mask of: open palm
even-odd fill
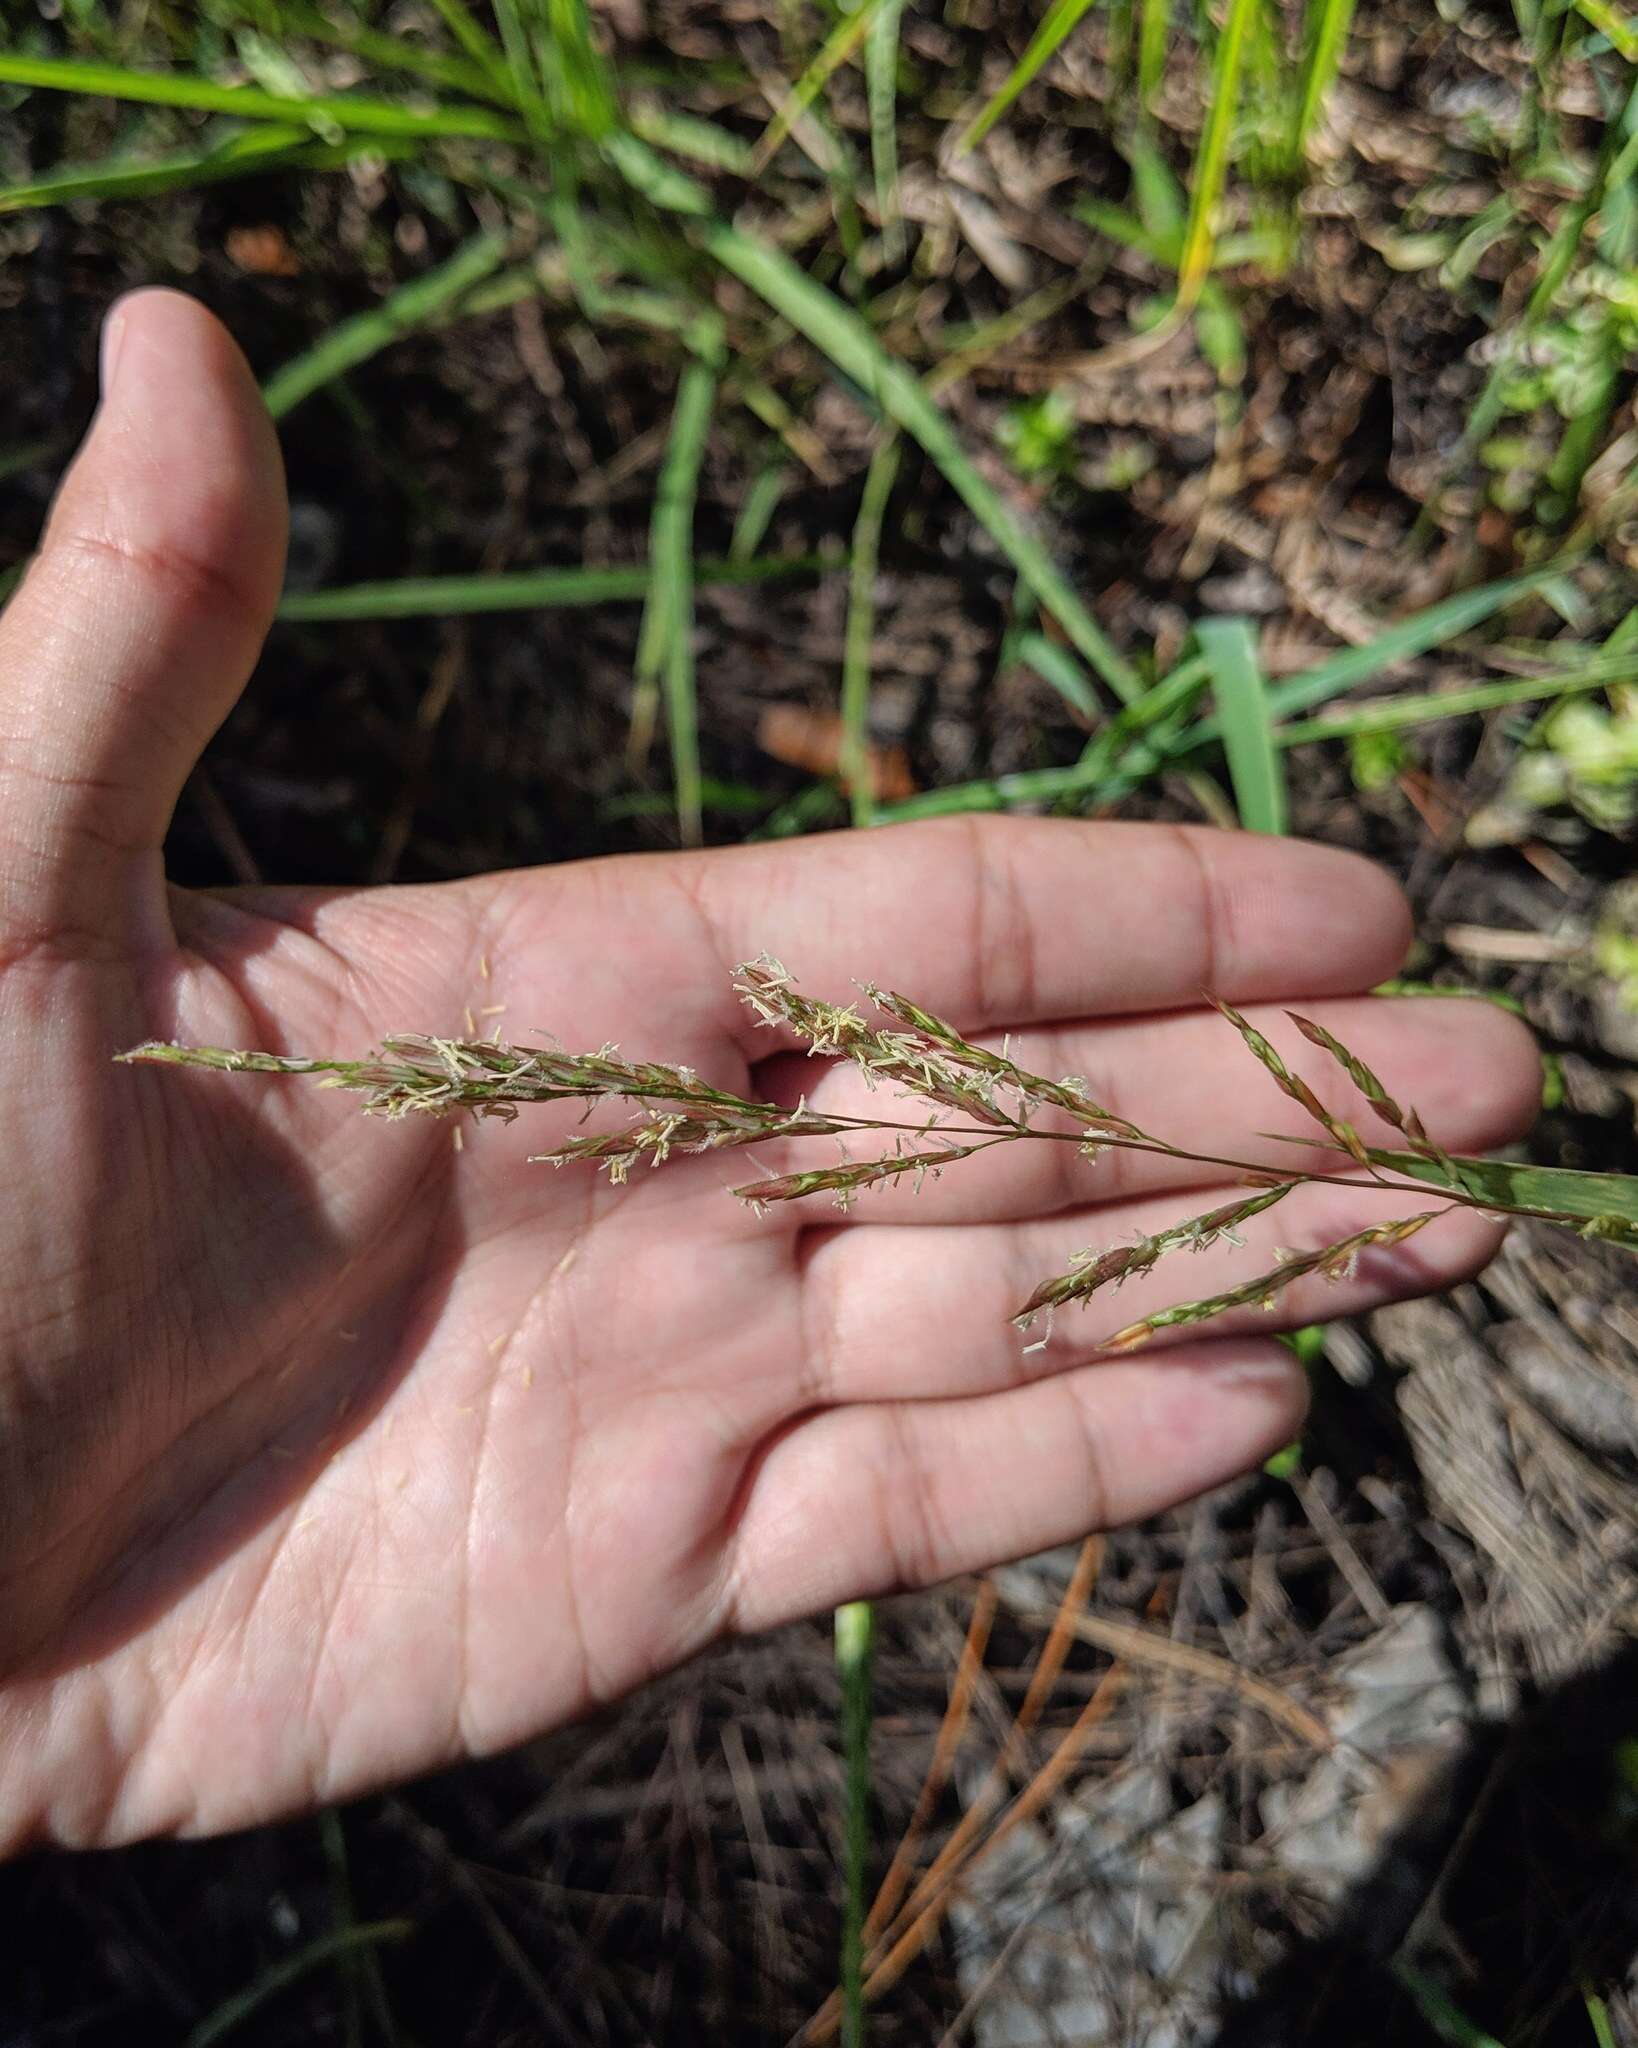
[[[1154,1510],[1242,1469],[1294,1430],[1304,1390],[1267,1317],[1129,1360],[1098,1362],[1096,1320],[1066,1320],[1045,1352],[1025,1356],[1005,1317],[1043,1272],[1176,1211],[1190,1170],[1132,1157],[1091,1170],[1061,1147],[1009,1148],[923,1192],[873,1195],[850,1219],[784,1207],[760,1218],[727,1197],[722,1159],[682,1159],[625,1185],[526,1163],[563,1124],[553,1109],[509,1127],[364,1123],[348,1099],[304,1085],[114,1067],[113,1052],[150,1037],[358,1053],[390,1031],[487,1029],[689,1064],[734,1091],[849,1106],[856,1076],[803,1065],[736,1005],[729,970],[766,948],[826,995],[876,976],[978,1030],[1010,1030],[1034,1068],[1082,1074],[1121,1114],[1219,1153],[1280,1120],[1273,1090],[1196,998],[1203,984],[1242,1004],[1301,997],[1420,1104],[1436,1138],[1470,1149],[1503,1139],[1528,1119],[1535,1069],[1524,1035],[1485,1006],[1370,1002],[1359,994],[1396,966],[1407,925],[1393,886],[1350,857],[1220,834],[1037,821],[919,827],[704,856],[617,860],[395,890],[167,892],[158,850],[180,785],[253,664],[279,579],[284,520],[276,447],[247,370],[223,331],[186,299],[155,292],[126,301],[111,323],[103,407],[28,579],[0,622],[0,1081],[9,1166],[0,1193],[0,1846],[225,1828],[518,1740],[623,1692],[717,1638],[900,1584],[929,1582]],[[1328,1291],[1293,1288],[1280,1313],[1294,1321],[1449,1282],[1490,1255],[1491,1226],[1462,1215]],[[1329,1241],[1374,1213],[1369,1195],[1321,1188],[1284,1206],[1278,1242]],[[1233,1248],[1200,1255],[1188,1291],[1205,1293]],[[1268,1262],[1273,1219],[1242,1255]]]

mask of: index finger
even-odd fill
[[[694,856],[670,865],[725,969],[765,952],[778,956],[809,995],[847,1001],[854,982],[872,980],[908,995],[967,1031],[1191,1005],[1205,989],[1234,1002],[1360,993],[1396,971],[1409,941],[1410,912],[1395,882],[1364,858],[1316,845],[1212,828],[984,817],[930,822]],[[752,1055],[777,1049],[772,1033],[743,1040]]]

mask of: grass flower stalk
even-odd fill
[[[880,1024],[857,1007],[808,997],[778,962],[764,958],[740,966],[733,985],[759,1023],[794,1039],[815,1057],[853,1065],[872,1090],[893,1090],[901,1115],[840,1114],[758,1100],[708,1085],[689,1067],[626,1059],[611,1045],[589,1052],[412,1034],[391,1036],[364,1058],[311,1057],[150,1042],[119,1056],[124,1062],[303,1078],[362,1095],[364,1113],[391,1118],[458,1115],[511,1120],[529,1105],[566,1101],[627,1110],[625,1121],[568,1139],[534,1156],[551,1165],[592,1164],[622,1182],[638,1167],[658,1168],[674,1157],[833,1138],[842,1156],[824,1165],[786,1163],[732,1190],[756,1209],[826,1194],[844,1211],[865,1192],[902,1180],[916,1185],[996,1146],[1025,1142],[1072,1144],[1092,1168],[1108,1149],[1136,1150],[1224,1170],[1248,1192],[1130,1243],[1090,1249],[1038,1284],[1013,1317],[1020,1327],[1089,1301],[1176,1253],[1239,1240],[1237,1230],[1308,1184],[1341,1185],[1437,1200],[1321,1245],[1281,1253],[1275,1267],[1214,1294],[1185,1300],[1123,1326],[1102,1342],[1109,1352],[1132,1350],[1167,1329],[1207,1322],[1237,1307],[1271,1307],[1286,1288],[1306,1277],[1345,1278],[1368,1250],[1395,1248],[1454,1208],[1534,1218],[1638,1248],[1638,1178],[1453,1157],[1429,1139],[1420,1118],[1323,1025],[1289,1012],[1294,1030],[1342,1071],[1373,1116],[1405,1142],[1397,1153],[1368,1145],[1356,1125],[1333,1112],[1259,1029],[1226,1003],[1214,1005],[1257,1061],[1318,1132],[1290,1137],[1294,1162],[1277,1172],[1249,1160],[1204,1153],[1140,1128],[1095,1101],[1078,1078],[1036,1075],[1002,1049],[977,1044],[904,994],[871,986],[862,993]],[[856,1156],[861,1139],[879,1148],[872,1156]]]

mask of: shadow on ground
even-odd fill
[[[1218,2031],[1212,2048],[1285,2048],[1285,2044],[1414,2042],[1441,2037],[1430,2006],[1441,1993],[1468,2028],[1443,2037],[1478,2042],[1481,2032],[1512,2048],[1588,2048],[1595,2038],[1585,1996],[1624,1981],[1638,1952],[1638,1785],[1628,1758],[1638,1718],[1638,1647],[1629,1647],[1542,1695],[1509,1722],[1479,1727],[1462,1753],[1425,1792],[1368,1875],[1345,1896],[1328,1936],[1298,1945]],[[1394,1975],[1396,1959],[1407,1960],[1434,1992],[1420,2002]]]

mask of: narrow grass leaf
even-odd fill
[[[560,124],[575,133],[596,138],[606,135],[616,120],[614,85],[605,59],[595,41],[585,0],[545,0],[541,45],[544,68],[548,68],[554,114]]]
[[[511,83],[503,57],[488,34],[461,0],[432,0],[435,7],[454,39],[472,61],[483,69],[498,86],[510,91]]]
[[[900,24],[905,0],[882,0],[869,28],[865,49],[865,64],[873,178],[884,264],[894,269],[905,261],[906,239],[899,189],[897,84],[900,43]]]
[[[1606,2001],[1589,1989],[1584,1989],[1582,1994],[1594,2038],[1595,2048],[1620,2048],[1610,2020]]]
[[[1287,143],[1288,170],[1294,174],[1306,161],[1309,142],[1339,73],[1353,14],[1354,0],[1309,0],[1305,24],[1305,51]]]
[[[1536,677],[1519,677],[1460,689],[1381,699],[1275,728],[1274,741],[1283,748],[1319,741],[1400,730],[1436,721],[1585,693],[1638,677],[1638,664],[1630,657],[1597,657],[1573,671]]]
[[[632,185],[657,205],[695,219],[702,248],[787,320],[921,445],[1043,606],[1059,621],[1072,643],[1121,700],[1128,703],[1142,693],[1142,680],[1108,640],[1036,537],[1027,530],[980,475],[946,419],[917,380],[886,351],[862,319],[804,273],[780,251],[713,215],[709,195],[693,180],[662,161],[631,135],[616,135],[605,144],[606,153]]]
[[[885,0],[863,0],[863,4],[839,21],[772,118],[753,150],[753,170],[759,170],[767,165],[785,141],[795,124],[807,113],[834,72],[852,57],[868,34]]]
[[[747,563],[753,560],[767,533],[775,513],[789,486],[789,472],[782,462],[775,460],[764,465],[752,479],[736,517],[730,543],[728,560],[732,563]]]
[[[310,623],[452,616],[543,609],[582,608],[608,603],[641,601],[652,587],[654,571],[646,564],[627,566],[557,568],[486,575],[409,578],[287,594],[280,602],[277,617],[287,623]],[[793,556],[746,561],[707,560],[692,565],[695,584],[751,584],[783,577],[820,574],[836,565],[818,556]]]
[[[550,150],[553,140],[553,124],[547,108],[537,67],[537,58],[516,0],[494,0],[494,11],[511,91],[537,148],[544,154]]]
[[[1558,1215],[1581,1219],[1591,1235],[1638,1243],[1638,1177],[1453,1156],[1444,1164],[1413,1153],[1369,1148],[1369,1161],[1375,1165],[1434,1186],[1455,1184],[1499,1213]]]
[[[1050,60],[1096,0],[1054,0],[1018,63],[999,89],[957,140],[953,153],[958,156],[977,146]]]
[[[309,1972],[355,1949],[407,1939],[416,1929],[413,1921],[397,1919],[350,1925],[315,1939],[294,1955],[271,1966],[244,1989],[223,2001],[186,2036],[184,2048],[213,2048],[213,2044],[229,2035],[270,1999]]]
[[[1171,25],[1171,0],[1140,0],[1137,77],[1137,95],[1140,115],[1147,117],[1152,115],[1164,74],[1166,54]]]
[[[1153,254],[1175,266],[1179,260],[1187,225],[1188,210],[1186,195],[1159,145],[1147,131],[1138,128],[1121,145],[1131,173],[1131,201],[1144,232],[1151,238]]]
[[[247,86],[224,86],[188,73],[138,70],[122,66],[61,59],[34,58],[0,51],[0,83],[229,115],[283,124],[302,123],[329,140],[348,133],[419,139],[462,137],[514,141],[523,139],[518,124],[497,109],[455,104],[420,110],[360,96],[285,97]]]
[[[743,138],[713,122],[668,107],[657,101],[644,101],[627,108],[626,118],[633,132],[647,142],[710,168],[742,176],[751,176],[753,166],[753,148]]]
[[[896,431],[890,431],[880,440],[870,463],[852,537],[848,608],[845,631],[839,765],[849,793],[853,824],[864,827],[873,821],[875,802],[874,772],[869,743],[869,710],[875,610],[874,592],[884,514],[899,467],[900,443]]]
[[[1178,269],[1178,304],[1181,309],[1191,308],[1211,268],[1217,212],[1226,180],[1246,49],[1259,0],[1229,0],[1227,16],[1214,53],[1206,119],[1192,173],[1189,216]]]
[[[1497,614],[1563,572],[1567,562],[1562,558],[1541,568],[1457,594],[1389,626],[1367,645],[1347,648],[1269,690],[1271,714],[1280,721],[1325,702],[1380,674],[1383,670],[1445,644]],[[1221,738],[1220,721],[1211,716],[1188,728],[1174,751],[1186,752]]]
[[[398,35],[381,32],[350,18],[334,18],[315,6],[292,4],[292,0],[279,0],[278,18],[280,39],[293,34],[347,50],[364,60],[376,72],[400,71],[426,79],[444,90],[510,108],[516,107],[503,72],[486,61],[451,56]]]
[[[1638,62],[1638,25],[1601,0],[1573,0],[1573,5],[1582,18],[1606,38],[1619,55],[1629,63]]]
[[[1079,801],[1082,807],[1098,805],[1130,790],[1130,782],[1118,774],[1116,764],[1124,747],[1148,726],[1175,716],[1197,697],[1209,681],[1204,663],[1194,659],[1181,665],[1101,728],[1078,761],[1063,767],[1021,771],[934,790],[881,807],[877,818],[898,820]]]
[[[1251,626],[1241,617],[1202,620],[1194,633],[1200,652],[1210,669],[1233,790],[1241,824],[1246,830],[1282,836],[1288,829],[1288,802],[1284,766],[1274,735],[1267,688]]]
[[[843,1859],[843,1927],[840,1976],[842,2048],[865,2048],[864,1950],[863,1933],[866,1911],[866,1872],[871,1840],[871,1782],[870,1759],[874,1608],[863,1600],[836,1609],[834,1620],[835,1655],[842,1688],[842,1728],[845,1780]]]
[[[1011,650],[1015,658],[1054,688],[1072,708],[1088,718],[1095,717],[1097,705],[1084,671],[1069,650],[1034,629],[1017,634]]]
[[[269,378],[262,391],[269,411],[276,421],[325,384],[364,362],[402,335],[421,325],[498,267],[506,252],[509,236],[499,230],[482,232],[461,247],[447,262],[394,291],[382,304],[343,323]]]
[[[147,197],[276,170],[318,171],[345,167],[362,153],[385,156],[402,155],[411,145],[379,138],[358,137],[335,144],[315,143],[309,129],[270,126],[257,127],[222,144],[145,161],[117,160],[60,168],[34,180],[0,190],[0,214],[87,200],[111,200]]]
[[[702,795],[693,650],[694,600],[692,537],[698,478],[717,388],[716,368],[697,358],[686,363],[679,383],[666,455],[657,486],[651,528],[651,578],[638,650],[634,726],[638,723],[645,694],[663,688],[680,834],[685,845],[699,844],[702,836]]]
[[[1392,1974],[1412,1997],[1423,2020],[1449,2048],[1504,2048],[1504,2044],[1469,2018],[1436,1980],[1400,1956],[1391,1964]]]

